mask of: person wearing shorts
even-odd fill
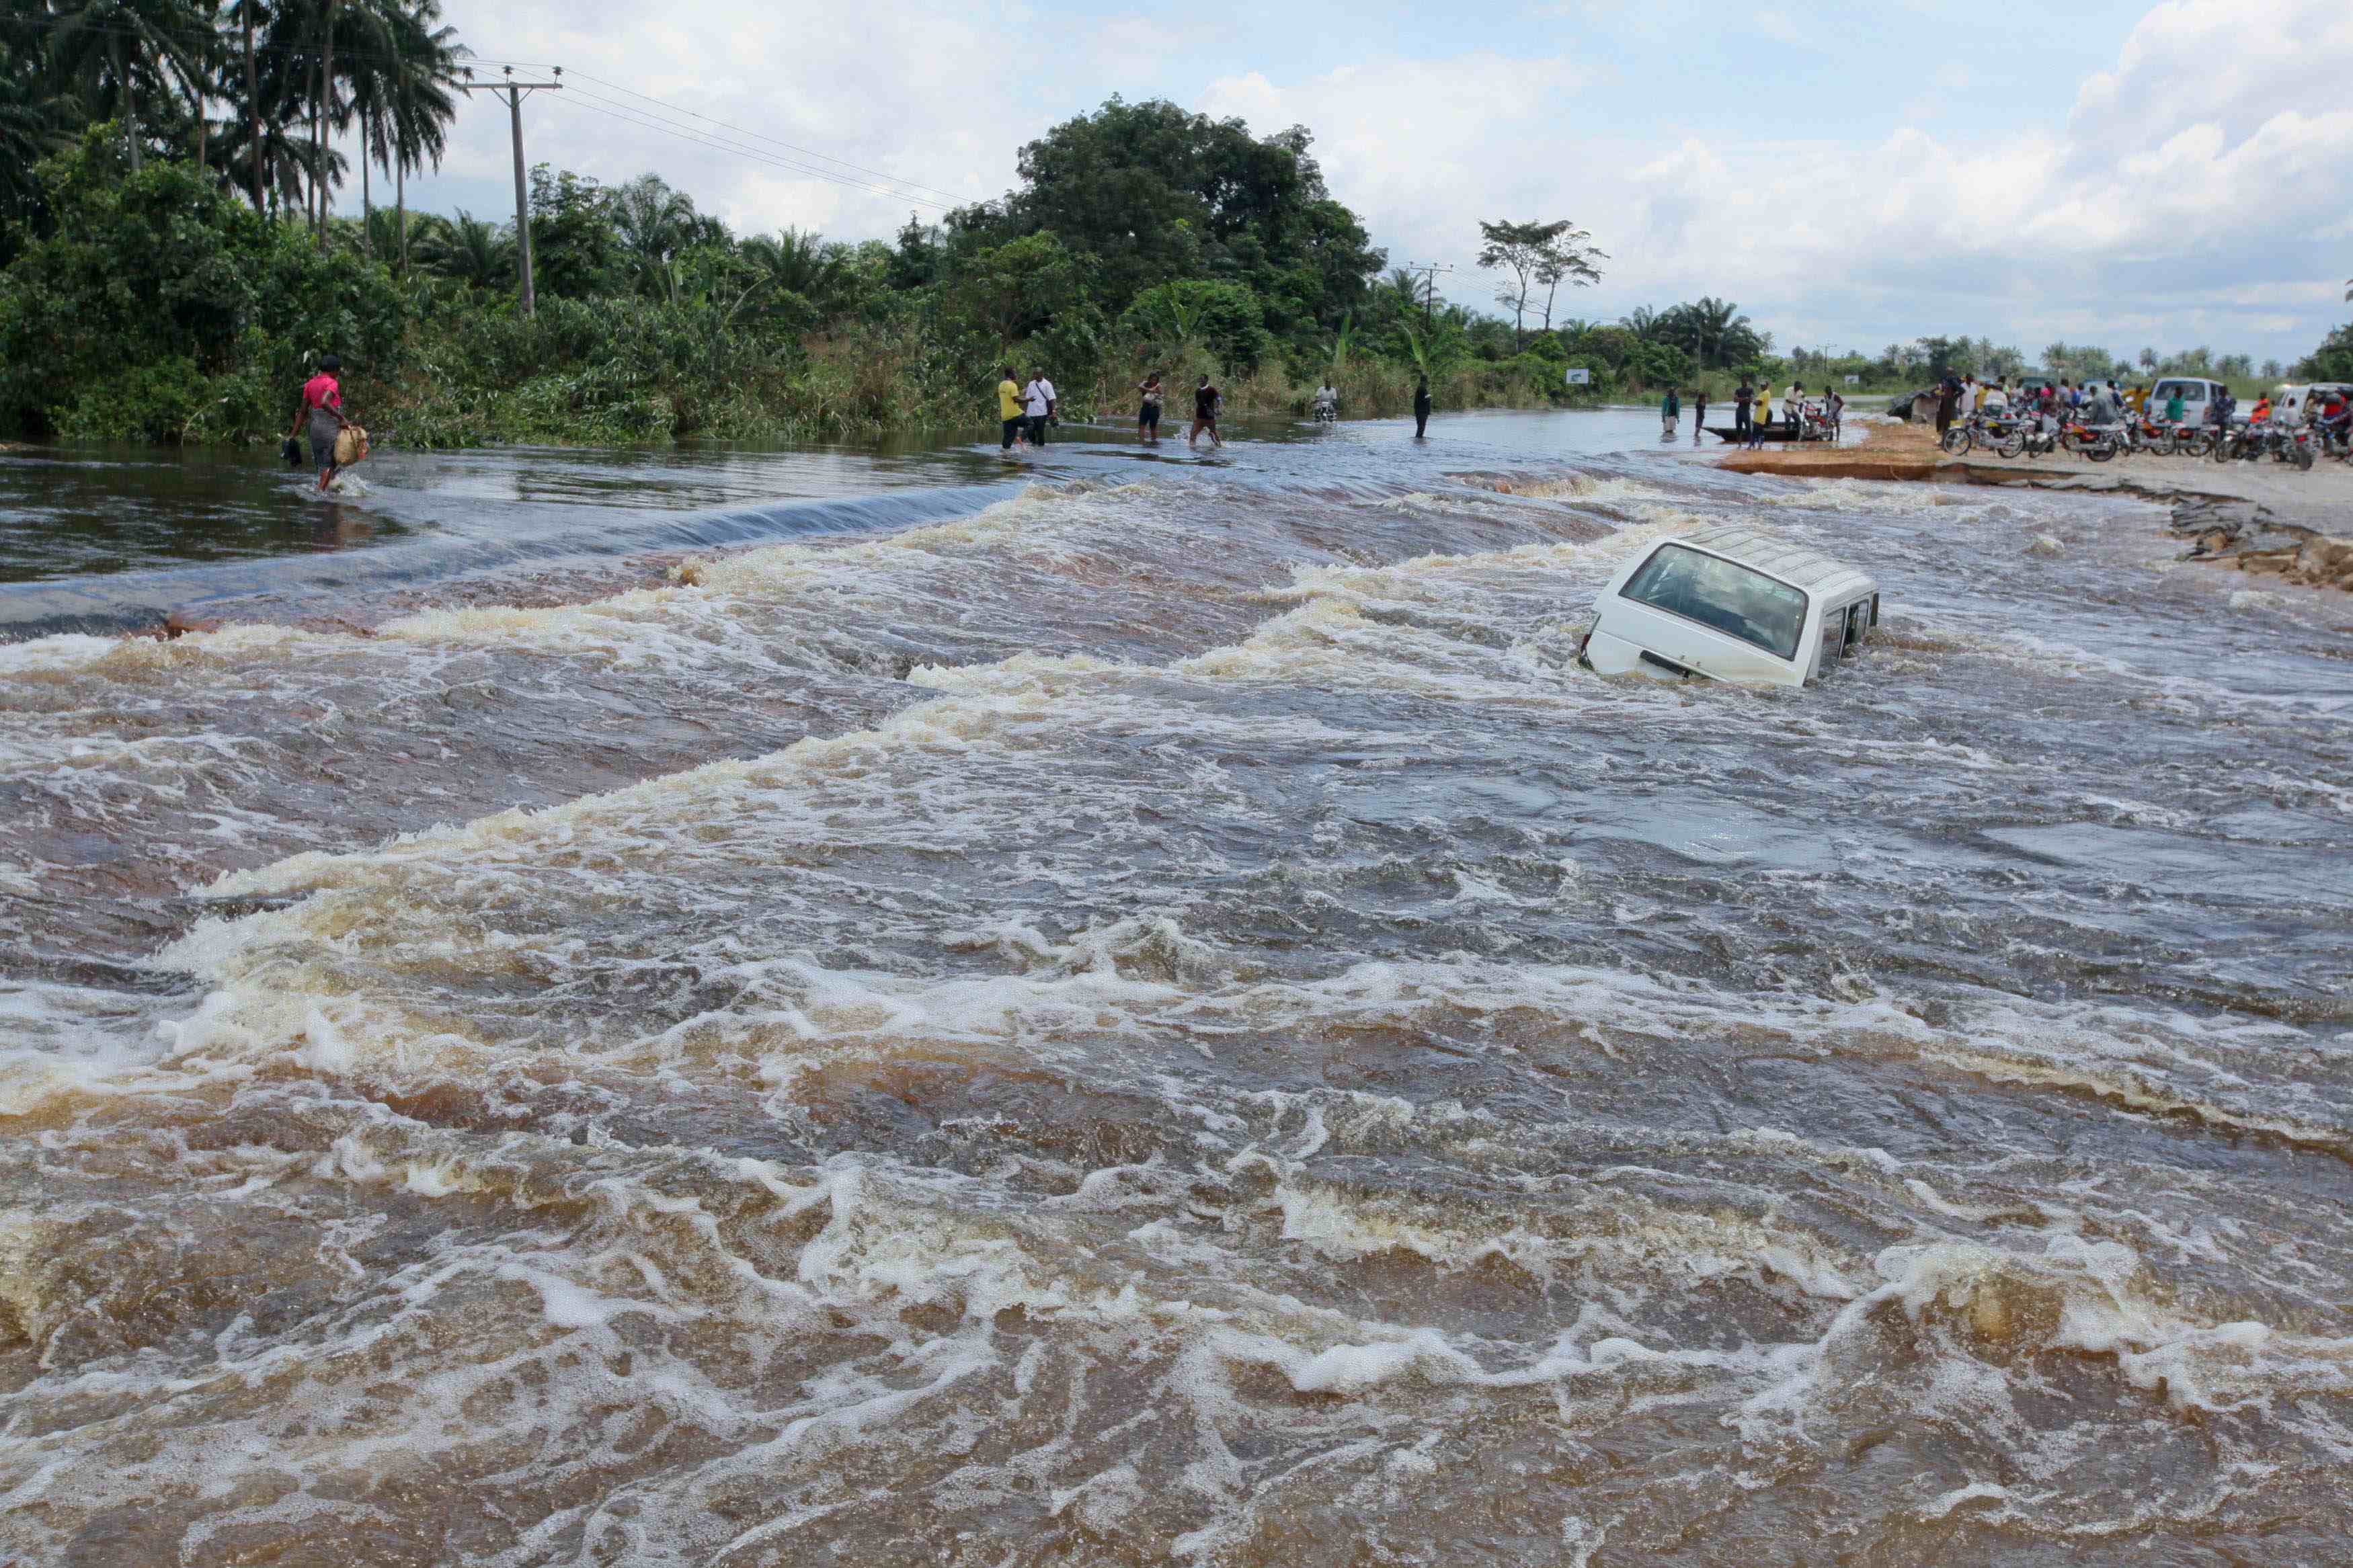
[[[322,357],[319,372],[301,389],[301,402],[290,437],[306,426],[312,463],[321,468],[316,489],[323,492],[330,487],[339,468],[334,458],[337,439],[345,425],[337,374],[341,368],[339,356],[331,353]]]
[[[1206,430],[1211,437],[1214,447],[1223,445],[1217,427],[1219,390],[1212,385],[1209,376],[1203,374],[1195,393],[1195,413],[1187,439],[1188,447],[1194,445],[1199,434]]]
[[[1021,439],[1026,425],[1020,385],[1010,364],[1002,367],[1002,378],[997,388],[1002,432],[1001,450],[1010,451]]]
[[[1137,387],[1141,399],[1138,416],[1138,429],[1140,440],[1156,443],[1163,400],[1162,374],[1156,371],[1150,374]]]

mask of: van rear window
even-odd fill
[[[1804,593],[1746,567],[1676,544],[1662,545],[1630,579],[1621,594],[1627,599],[1691,619],[1785,658],[1795,658],[1807,607]]]

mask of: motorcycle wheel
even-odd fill
[[[1957,456],[1967,453],[1971,444],[1971,435],[1966,427],[1956,426],[1947,429],[1941,438],[1940,445],[1945,452]]]
[[[2094,463],[2107,462],[2116,455],[2116,448],[2112,445],[2105,443],[2091,443],[2078,447],[2079,455]]]
[[[2314,464],[2314,457],[2308,448],[2299,448],[2296,455],[2296,462],[2300,471],[2309,471]]]
[[[2013,433],[2000,440],[1995,449],[2000,457],[2006,458],[2017,458],[2025,449],[2025,437],[2021,434]]]

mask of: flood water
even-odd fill
[[[2172,564],[2154,508],[2087,497],[1733,477],[1662,454],[1649,414],[1514,416],[1257,431],[1205,458],[1081,438],[1008,466],[995,451],[383,456],[332,517],[265,465],[10,453],[0,487],[0,1563],[1348,1565],[2341,1564],[2353,1515],[2353,608]],[[1767,527],[1874,574],[1883,624],[1860,657],[1801,692],[1599,679],[1574,662],[1595,589],[1656,540],[1725,519]],[[95,635],[190,605],[231,624],[171,643]]]

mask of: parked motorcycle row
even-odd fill
[[[2271,459],[2309,471],[2321,458],[2353,462],[2353,448],[2342,426],[2332,428],[2274,420],[2236,422],[2226,427],[2130,416],[2117,423],[2098,425],[2052,415],[1980,412],[1951,426],[1941,439],[1945,451],[1957,457],[1982,448],[2006,458],[2038,458],[2063,451],[2095,463],[2137,454],[2187,457],[2221,462]]]

